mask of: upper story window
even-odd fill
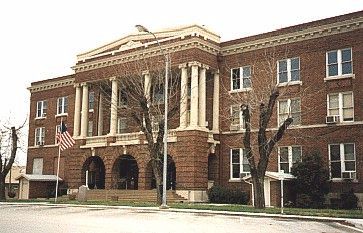
[[[327,97],[328,106],[327,107],[327,115],[333,117],[337,117],[334,122],[346,122],[353,121],[354,119],[354,108],[353,93],[351,92],[343,92],[345,93],[340,93],[328,94]]]
[[[95,94],[92,90],[92,92],[89,92],[89,100],[88,98],[89,104],[89,111],[93,111],[94,110],[95,98]]]
[[[59,99],[58,97],[57,104],[57,115],[64,114],[68,113],[67,112],[68,104],[68,97],[60,97]]]
[[[277,66],[278,66],[277,71],[278,69],[278,82],[279,84],[292,82],[299,81],[300,81],[300,59],[301,58],[297,57],[295,58],[291,58],[278,61]]]
[[[93,135],[93,121],[88,121],[88,124],[87,137],[92,137]]]
[[[244,66],[246,67],[241,67],[232,69],[231,72],[231,90],[242,90],[251,88],[251,67],[249,66]]]
[[[33,161],[33,169],[32,174],[42,175],[43,173],[43,158],[34,158]]]
[[[244,118],[243,118],[241,109],[240,105],[232,105],[231,108],[231,123],[230,130],[237,130],[244,129]]]
[[[36,118],[41,118],[46,117],[47,109],[47,101],[45,100],[41,101],[37,101],[37,107]]]
[[[290,116],[292,117],[293,121],[291,125],[300,125],[301,123],[301,102],[299,97],[295,99],[279,100],[278,103],[278,125],[282,125],[285,120]]]
[[[128,104],[128,99],[126,89],[123,88],[119,90],[118,97],[118,107],[126,107]]]
[[[246,154],[246,150],[241,148],[237,148],[235,149],[231,149],[230,152],[230,179],[233,180],[238,180],[243,177],[249,174],[250,173],[250,169],[248,160]]]
[[[351,74],[353,73],[352,66],[352,49],[350,48],[344,48],[346,49],[341,49],[327,52],[326,55],[326,66],[327,66],[326,70],[327,77],[338,76],[346,75]]]
[[[356,163],[355,148],[355,144],[353,143],[342,143],[340,144],[333,144],[329,145],[330,170],[330,173],[331,179],[356,179]]]
[[[294,164],[298,162],[301,162],[302,155],[302,151],[301,146],[287,146],[283,147],[278,147],[278,155],[279,171],[284,171],[284,173],[291,173],[291,169]]]
[[[117,133],[119,134],[126,133],[127,125],[127,118],[125,117],[118,117],[117,122]]]
[[[155,115],[157,116],[152,116],[152,131],[159,131],[159,122],[164,119],[164,116],[162,115]]]
[[[158,84],[160,85],[155,85],[153,88],[153,103],[156,104],[163,104],[164,102],[164,85],[162,84]]]
[[[40,127],[35,129],[35,145],[40,146],[44,145],[45,135],[45,129],[44,127]]]

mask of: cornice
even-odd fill
[[[245,42],[224,47],[221,50],[222,55],[229,55],[249,51],[271,47],[281,45],[313,39],[344,33],[356,30],[363,28],[363,16],[358,18],[352,19],[340,22],[313,27],[307,28],[300,31],[294,32],[266,38]]]
[[[101,59],[74,66],[72,68],[76,73],[110,66],[124,63],[138,60],[142,58],[148,58],[152,57],[161,56],[165,53],[172,53],[194,48],[198,48],[202,50],[212,54],[217,55],[220,50],[219,46],[209,42],[207,40],[197,37],[192,38],[188,39],[161,46],[161,50],[159,47],[153,47],[151,48],[147,47],[142,50],[131,52],[126,54],[116,55],[115,56]]]
[[[31,85],[33,86],[26,88],[32,93],[42,91],[49,90],[62,87],[69,86],[73,86],[74,84],[74,78],[69,78],[67,79],[66,79],[55,81],[44,82],[40,84]]]

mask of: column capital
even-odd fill
[[[183,64],[179,64],[179,69],[186,68],[187,68],[188,64],[189,63],[181,63]]]
[[[207,70],[210,68],[208,65],[202,64],[202,66],[201,67]]]
[[[196,61],[191,61],[193,62],[188,62],[188,66],[190,67],[191,66],[196,66],[201,67],[201,63]]]
[[[112,81],[116,81],[117,77],[116,79],[116,76],[112,76],[114,77],[110,77],[109,80]]]
[[[215,75],[216,74],[220,74],[220,73],[219,69],[215,69],[211,71],[213,75],[214,74]]]
[[[81,87],[81,84],[79,83],[75,83],[74,85],[74,89],[75,88]]]
[[[150,75],[150,74],[149,70],[144,70],[146,71],[142,71],[142,75]]]
[[[86,82],[84,82],[79,85],[83,86],[81,87],[88,86],[88,83]]]

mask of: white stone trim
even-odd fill
[[[101,58],[97,60],[73,66],[72,68],[76,73],[79,72],[96,69],[100,68],[128,62],[135,61],[146,58],[155,57],[163,55],[161,50],[157,46],[152,48],[146,48],[141,51],[137,51],[125,54],[116,55],[112,57],[106,58]],[[163,45],[163,51],[168,53],[172,51],[172,53],[189,49],[193,48],[197,48],[215,55],[217,55],[220,50],[219,46],[209,42],[197,37],[193,37],[193,38],[182,41],[176,42],[171,44]]]
[[[358,17],[360,18],[356,18],[339,22],[319,26],[315,27],[311,27],[298,31],[294,32],[266,38],[259,39],[232,45],[222,48],[220,52],[224,55],[227,55],[256,50],[270,47],[292,43],[312,39],[314,39],[331,35],[339,34],[352,31],[363,28],[363,17]]]
[[[344,122],[338,123],[333,126],[328,124],[324,124],[306,125],[301,125],[287,128],[289,129],[288,130],[298,129],[302,129],[319,128],[329,127],[330,128],[335,126],[338,127],[350,126],[357,125],[363,125],[363,121],[356,121],[354,122]],[[222,134],[236,134],[243,133],[246,131],[244,130],[240,130],[236,131],[224,131],[220,133]],[[277,128],[268,128],[265,130],[270,131],[276,131],[279,129]],[[258,132],[258,129],[252,129],[251,132]]]
[[[32,85],[32,86],[27,88],[31,93],[48,90],[62,87],[75,85],[74,84],[74,78],[70,78],[61,80],[45,82],[44,83]]]

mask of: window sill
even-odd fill
[[[229,179],[228,182],[231,183],[237,183],[243,181],[239,178],[232,178],[234,179]]]
[[[358,179],[353,179],[355,180],[349,179],[337,178],[333,178],[329,180],[334,183],[350,182],[354,183],[358,183]]]
[[[347,79],[351,78],[354,79],[355,79],[355,75],[353,74],[345,74],[345,75],[329,76],[324,78],[324,82],[332,80]]]
[[[68,116],[68,113],[61,113],[63,114],[59,114],[55,115],[55,118],[59,117],[63,117]]]
[[[237,89],[229,91],[229,95],[230,94],[234,93],[247,92],[252,90],[252,88],[243,88],[241,89]]]
[[[46,119],[46,117],[36,117],[35,120],[39,120]]]
[[[94,112],[94,109],[89,109],[89,112]]]
[[[289,81],[291,82],[278,83],[277,86],[280,87],[289,86],[298,85],[302,85],[302,81]]]

